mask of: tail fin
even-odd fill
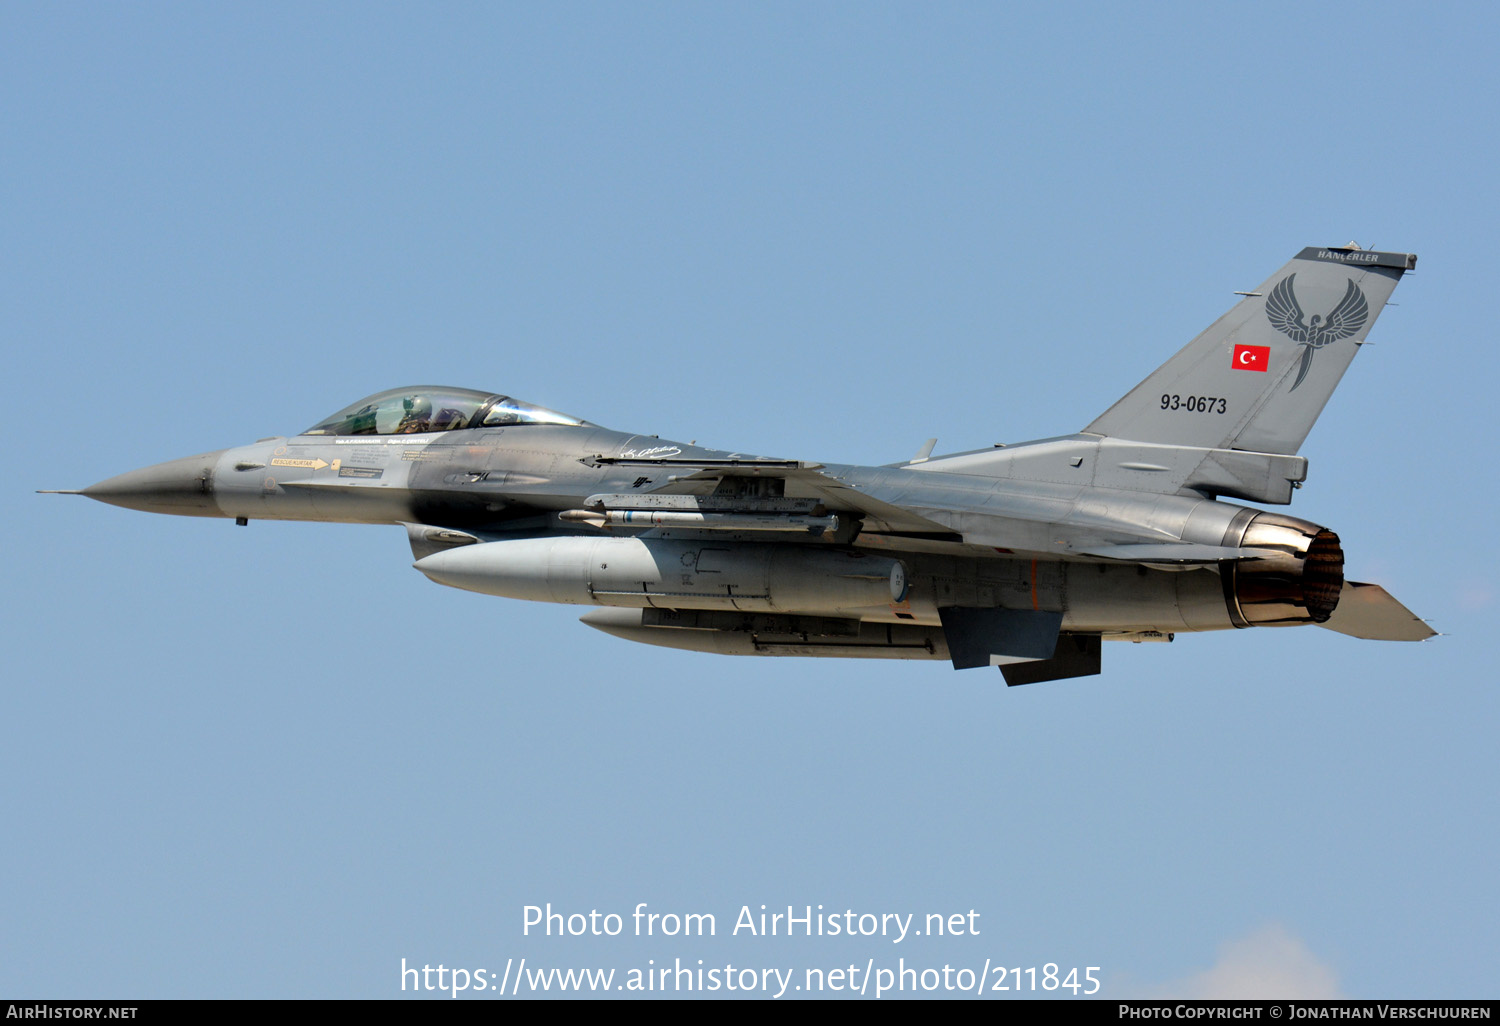
[[[1295,455],[1404,272],[1415,267],[1415,255],[1361,250],[1351,244],[1348,248],[1306,248],[1254,292],[1208,328],[1084,430],[1093,433],[1143,442]]]

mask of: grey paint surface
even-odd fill
[[[1312,622],[1364,639],[1421,640],[1433,632],[1381,588],[1344,581],[1339,538],[1319,525],[1224,500],[1286,503],[1307,474],[1307,461],[1295,454],[1413,256],[1309,247],[1079,434],[933,459],[927,446],[910,464],[870,467],[772,459],[615,431],[493,394],[422,386],[374,395],[318,429],[131,471],[82,490],[99,501],[154,512],[230,518],[404,524],[420,571],[438,583],[493,595],[606,607],[583,622],[634,641],[730,654],[950,658],[957,668],[999,664],[1012,684],[1099,672],[1098,640],[1169,640],[1178,633]]]

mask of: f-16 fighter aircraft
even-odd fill
[[[1415,641],[1435,633],[1379,586],[1346,580],[1340,538],[1322,525],[1239,503],[1287,504],[1308,470],[1298,450],[1414,255],[1363,250],[1353,246],[1306,249],[1079,433],[934,457],[931,444],[907,462],[873,468],[765,458],[609,429],[503,395],[448,387],[410,387],[372,394],[295,435],[167,462],[107,479],[80,492],[102,502],[145,511],[248,520],[296,520],[404,524],[419,571],[439,584],[497,596],[592,606],[582,622],[622,638],[682,649],[742,655],[948,659],[958,669],[997,665],[1010,685],[1097,674],[1103,640],[1168,641],[1185,632],[1310,623],[1360,638]]]

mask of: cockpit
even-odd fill
[[[349,406],[305,431],[303,435],[392,435],[448,431],[472,428],[538,424],[578,426],[588,422],[502,395],[473,390],[431,386],[418,386],[377,393]]]

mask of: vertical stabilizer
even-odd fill
[[[1088,432],[1143,442],[1284,454],[1296,454],[1403,273],[1416,265],[1415,255],[1361,250],[1349,248],[1306,248],[1256,290],[1207,329],[1084,430]]]

